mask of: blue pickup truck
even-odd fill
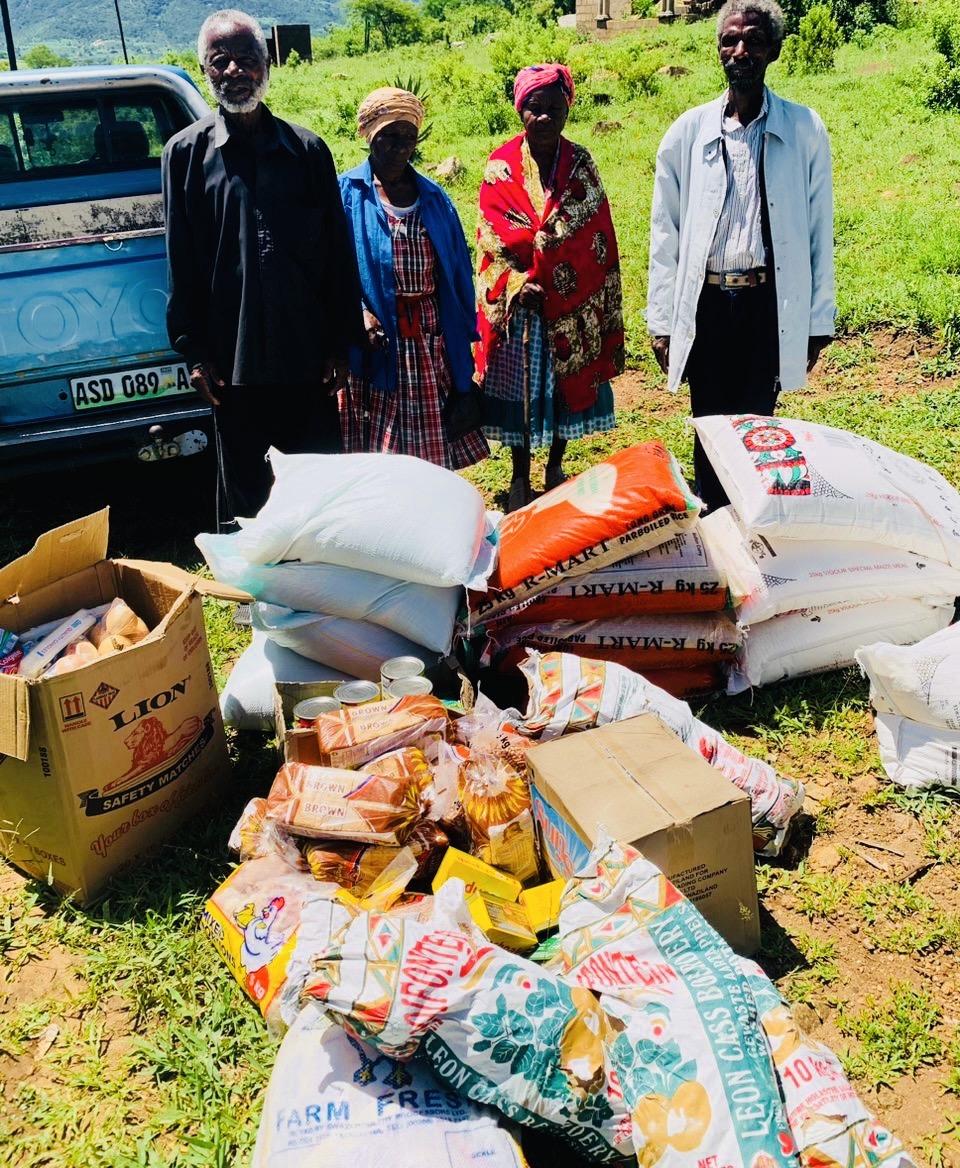
[[[61,469],[97,461],[135,459],[148,462],[195,453],[213,441],[211,408],[191,389],[185,365],[169,347],[165,326],[166,268],[159,156],[167,139],[210,109],[184,72],[158,65],[59,69],[0,73],[0,480],[55,467]]]

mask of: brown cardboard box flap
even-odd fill
[[[26,760],[29,750],[30,723],[29,704],[29,687],[24,679],[8,675],[0,675],[0,755],[7,755],[22,761]]]
[[[104,509],[51,530],[38,537],[30,551],[0,569],[0,603],[35,591],[64,577],[80,571],[106,558],[109,527],[109,507]]]
[[[243,604],[256,600],[251,594],[227,584],[200,576],[171,563],[132,559],[124,559],[117,562],[143,572],[170,585],[180,591],[186,591],[192,588],[202,596],[207,596]]]

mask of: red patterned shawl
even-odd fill
[[[618,248],[607,198],[589,151],[561,137],[553,189],[545,198],[536,163],[528,150],[524,133],[496,149],[488,160],[479,196],[480,215],[477,259],[480,339],[476,352],[477,369],[482,382],[493,348],[506,335],[507,321],[514,297],[528,279],[544,287],[544,317],[557,388],[570,411],[580,411],[595,404],[598,386],[622,370],[624,337]]]

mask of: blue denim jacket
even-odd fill
[[[764,175],[775,266],[780,352],[780,382],[784,391],[801,387],[806,383],[807,338],[834,334],[835,311],[831,150],[824,123],[812,109],[784,100],[767,89],[768,114],[764,136]],[[687,111],[668,130],[658,150],[651,219],[647,322],[650,334],[671,336],[668,388],[678,390],[694,338],[697,305],[705,276],[707,258],[726,192],[721,123],[726,94],[711,102]]]
[[[339,177],[341,195],[358,262],[364,306],[380,320],[390,344],[387,349],[369,353],[369,375],[372,388],[393,392],[397,389],[396,352],[398,325],[391,239],[386,214],[375,191],[369,159]],[[471,343],[480,337],[476,330],[476,306],[471,261],[459,216],[450,198],[436,183],[417,172],[421,218],[438,257],[438,294],[441,324],[455,390],[465,392],[470,388],[474,371]],[[350,348],[350,371],[363,377],[363,353],[358,347]]]

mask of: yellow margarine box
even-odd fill
[[[527,952],[536,947],[538,942],[536,935],[532,930],[526,911],[520,904],[503,901],[491,896],[485,896],[478,890],[468,890],[466,903],[471,916],[490,941],[512,951]]]
[[[516,902],[523,886],[519,880],[502,872],[465,852],[449,846],[432,882],[432,889],[435,894],[445,882],[452,878],[461,878],[467,886],[474,885],[481,892],[507,902]]]
[[[519,903],[525,908],[532,928],[538,934],[557,928],[559,919],[560,900],[566,883],[563,879],[557,879],[522,891],[519,897]]]

